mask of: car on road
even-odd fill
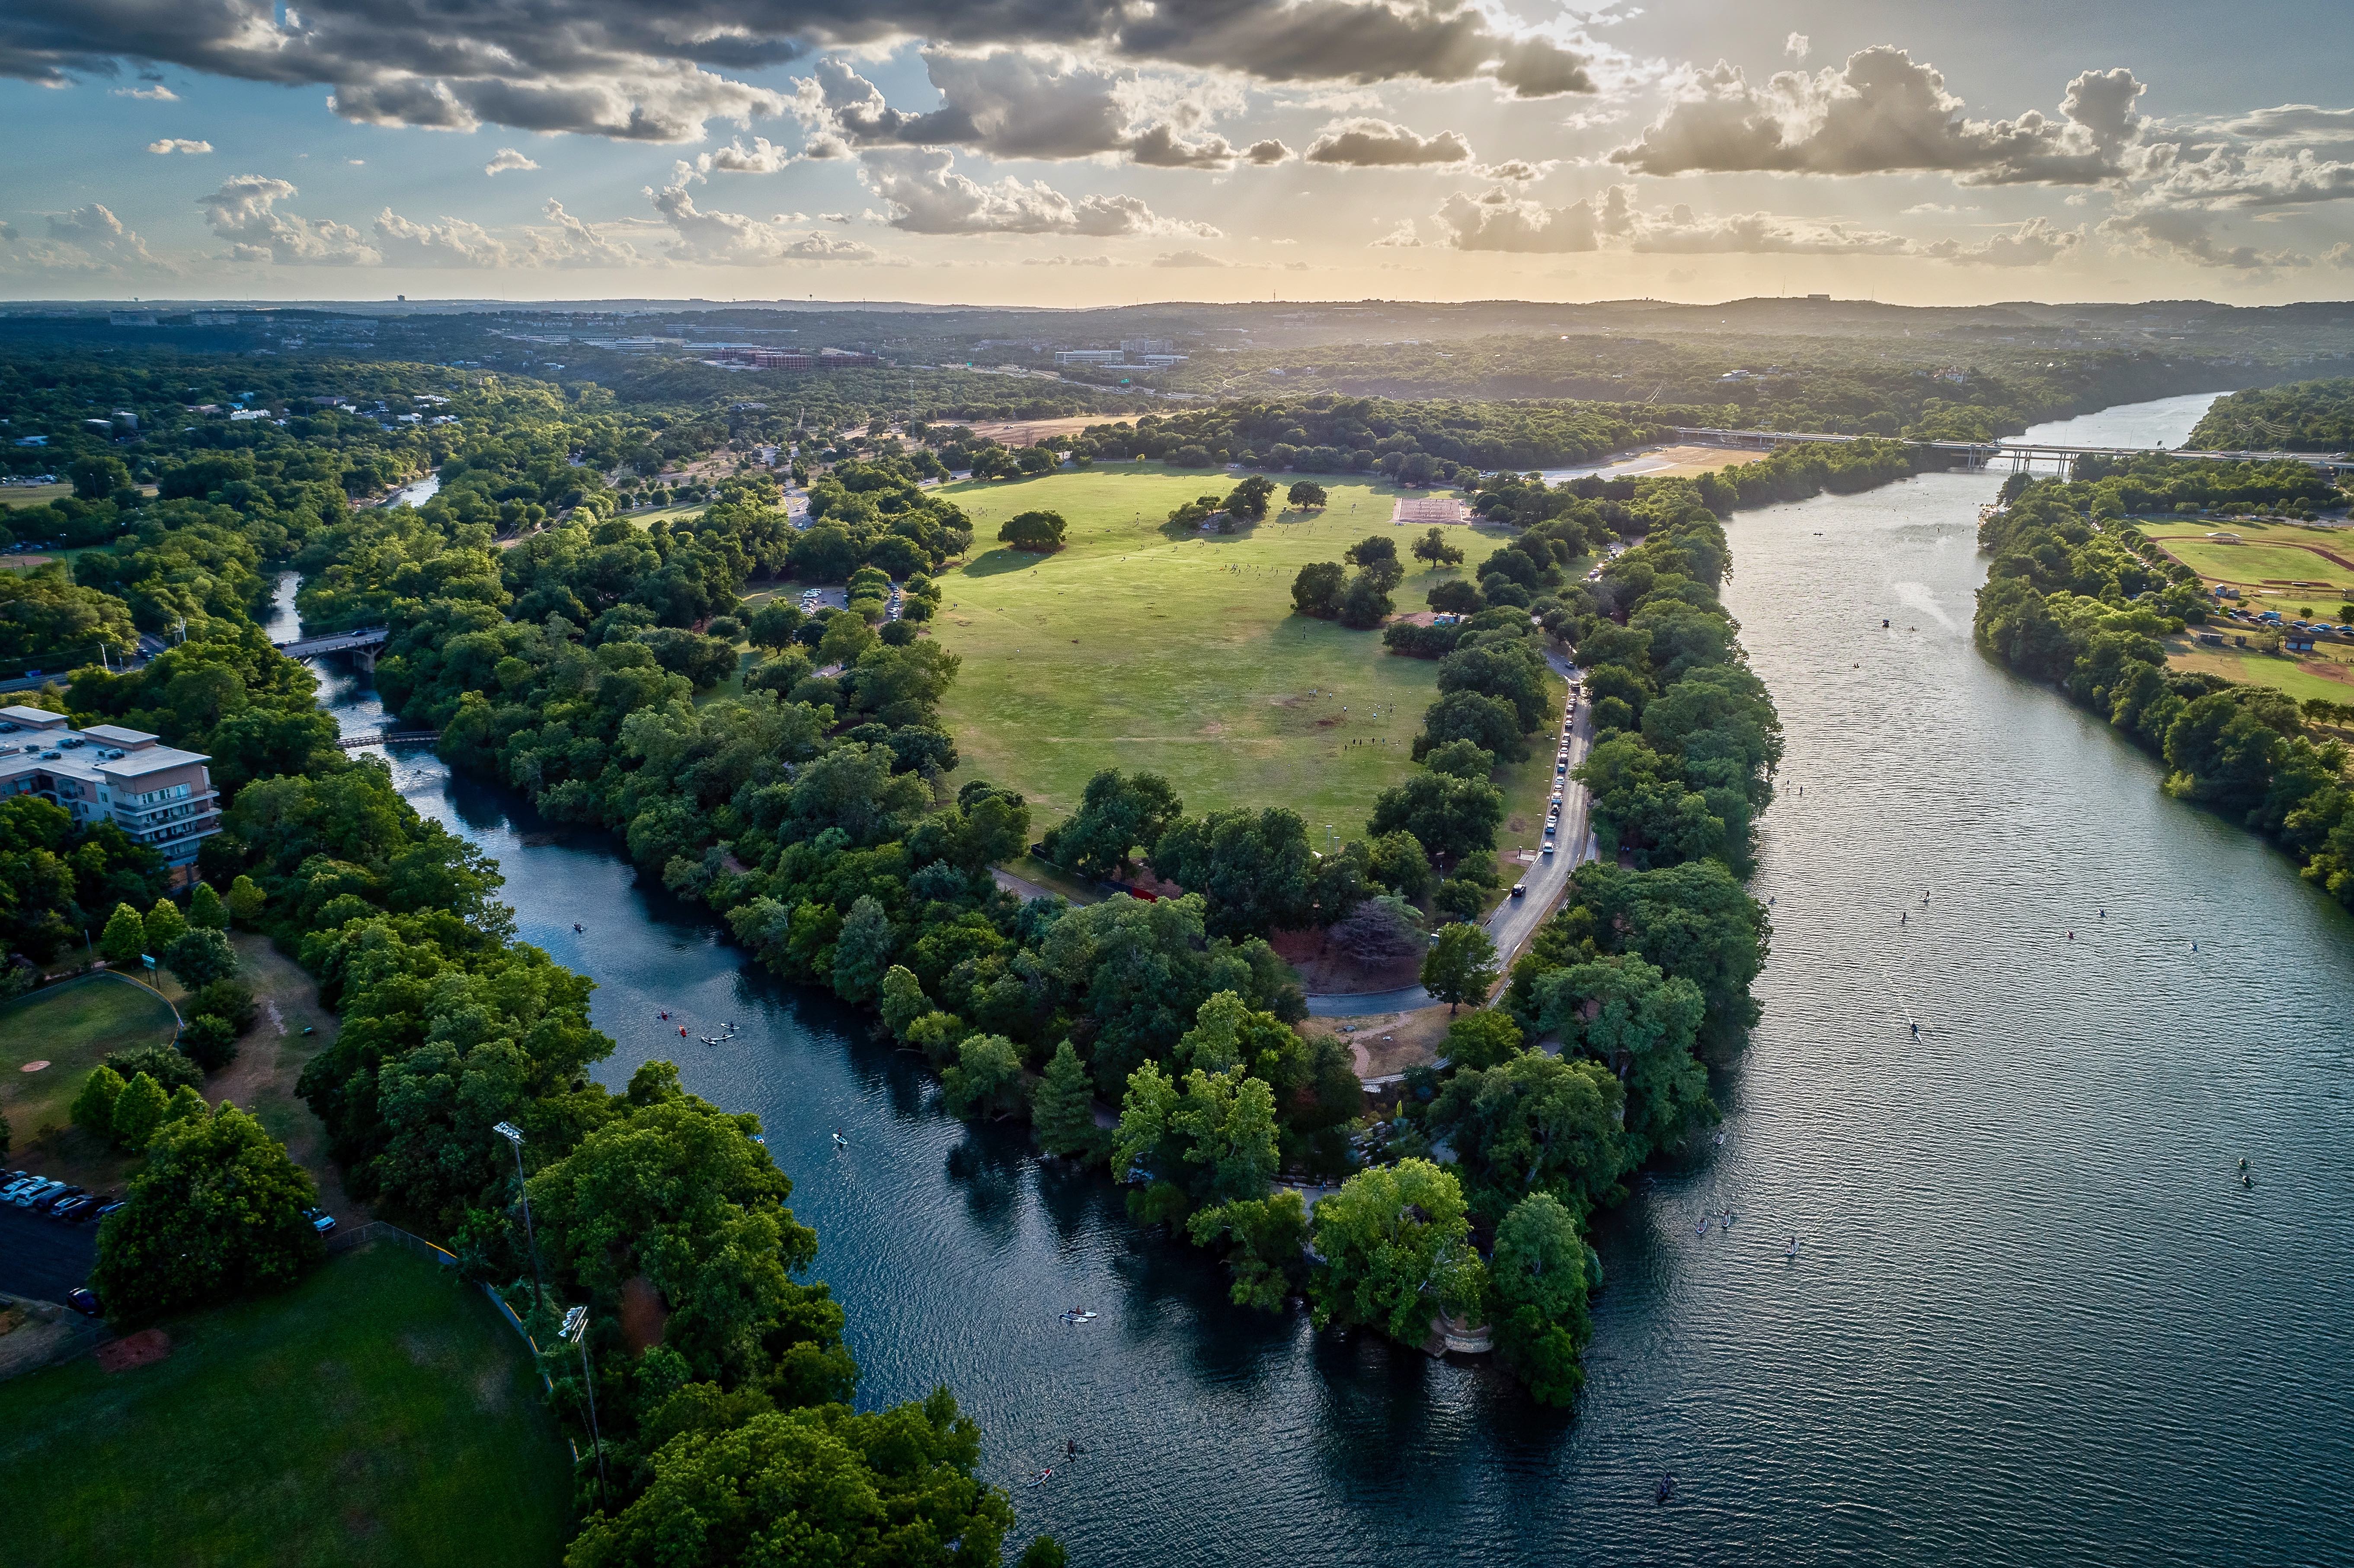
[[[303,1216],[317,1233],[323,1235],[333,1231],[338,1224],[333,1216],[321,1208],[314,1207],[304,1211]]]
[[[1549,857],[1555,853],[1555,841],[1548,836],[1543,842],[1542,848],[1543,855]]]
[[[99,1317],[103,1309],[97,1296],[87,1287],[78,1287],[67,1292],[66,1303],[71,1309],[86,1317]]]
[[[1514,885],[1511,891],[1510,896],[1516,899],[1525,897],[1528,890],[1526,881],[1522,881]]]

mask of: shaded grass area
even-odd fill
[[[154,991],[125,977],[101,973],[53,985],[0,1006],[0,1106],[20,1147],[69,1124],[69,1104],[90,1072],[109,1053],[171,1043],[177,1036],[174,1008]],[[44,1060],[51,1065],[32,1074],[21,1070],[30,1062]]]
[[[1388,656],[1378,633],[1293,616],[1289,588],[1300,566],[1332,559],[1368,534],[1395,537],[1402,556],[1421,530],[1390,524],[1394,487],[1335,476],[1315,476],[1331,499],[1320,513],[1273,513],[1267,522],[1225,536],[1165,527],[1166,514],[1185,499],[1229,492],[1241,474],[1122,463],[1103,470],[941,487],[973,519],[974,559],[943,575],[944,606],[932,629],[964,663],[941,708],[964,759],[953,783],[978,777],[1022,790],[1044,825],[1075,810],[1087,779],[1100,768],[1149,769],[1168,776],[1191,810],[1288,805],[1308,821],[1317,847],[1359,835],[1375,795],[1410,773],[1410,744],[1435,694],[1435,662]],[[1070,526],[1066,549],[1039,558],[993,546],[998,526],[1017,512],[1057,511]],[[1422,609],[1428,588],[1461,572],[1421,569],[1413,569],[1394,597],[1401,610]],[[1508,535],[1464,526],[1451,531],[1473,567]]]
[[[170,1357],[138,1370],[108,1374],[89,1358],[0,1383],[0,1471],[19,1478],[0,1515],[0,1560],[16,1568],[143,1568],[156,1563],[314,1564],[494,1564],[513,1568],[557,1563],[570,1527],[570,1459],[544,1405],[526,1350],[483,1298],[435,1265],[380,1245],[334,1259],[290,1293],[172,1322]]]

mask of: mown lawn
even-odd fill
[[[1267,522],[1229,536],[1166,529],[1168,512],[1194,495],[1225,495],[1242,474],[1119,462],[1090,471],[942,487],[974,521],[973,559],[945,573],[938,637],[964,661],[942,708],[964,759],[951,784],[980,777],[1024,792],[1042,828],[1076,808],[1087,779],[1104,767],[1158,771],[1171,779],[1190,810],[1287,805],[1306,818],[1318,845],[1359,835],[1375,795],[1410,772],[1409,746],[1435,694],[1436,663],[1387,655],[1378,634],[1293,616],[1289,588],[1300,566],[1339,556],[1367,534],[1394,535],[1411,571],[1394,597],[1401,610],[1422,610],[1428,588],[1450,575],[1421,569],[1405,551],[1420,530],[1390,524],[1394,487],[1320,475],[1331,503],[1320,514],[1272,513]],[[1070,526],[1066,548],[1048,557],[1029,556],[994,545],[997,528],[1017,511],[1056,511]],[[1474,567],[1506,536],[1467,527],[1454,531]]]
[[[2311,655],[2286,656],[2229,646],[2217,648],[2176,640],[2170,642],[2170,667],[2215,674],[2232,681],[2276,688],[2299,703],[2315,697],[2336,703],[2354,703],[2354,662],[2342,644],[2326,644]],[[2243,629],[2226,625],[2221,628],[2226,636],[2246,634]]]
[[[101,974],[59,983],[0,1006],[0,1113],[5,1114],[18,1146],[30,1142],[48,1129],[67,1126],[70,1103],[90,1071],[109,1053],[172,1043],[177,1033],[174,1009],[154,991],[121,976]],[[46,1060],[51,1065],[35,1073],[23,1070],[29,1062]]]
[[[0,1561],[16,1568],[144,1568],[167,1563],[255,1565],[473,1565],[536,1568],[557,1563],[571,1529],[569,1456],[546,1413],[526,1349],[482,1297],[433,1264],[382,1245],[332,1260],[292,1292],[173,1322],[167,1360],[111,1374],[89,1358],[0,1383],[0,1472],[13,1478],[0,1516]]]
[[[2337,564],[2319,552],[2354,561],[2354,529],[2305,527],[2290,524],[2236,524],[2221,519],[2192,532],[2162,522],[2143,524],[2152,542],[2210,581],[2247,586],[2303,582],[2328,586],[2306,589],[2273,586],[2264,591],[2281,604],[2298,599],[2299,594],[2320,614],[2336,620],[2336,605],[2354,591],[2354,569]],[[2211,531],[2239,534],[2242,543],[2221,542],[2207,537]]]

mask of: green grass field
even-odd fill
[[[2344,560],[2354,560],[2354,531],[2339,528],[2312,528],[2288,524],[2233,524],[2227,520],[2193,532],[2173,530],[2165,523],[2145,525],[2153,542],[2211,582],[2250,587],[2270,584],[2304,583],[2327,585],[2308,590],[2285,588],[2267,588],[2270,596],[2285,600],[2306,596],[2317,612],[2335,618],[2336,605],[2354,593],[2354,569],[2337,564],[2317,551],[2326,551]],[[2218,542],[2206,536],[2211,531],[2240,535],[2243,543]]]
[[[0,1470],[14,1478],[0,1514],[0,1560],[16,1568],[143,1568],[164,1563],[265,1565],[475,1565],[538,1568],[558,1563],[570,1529],[570,1458],[547,1414],[525,1346],[481,1295],[433,1264],[382,1245],[332,1260],[292,1292],[171,1323],[171,1355],[146,1367],[109,1374],[90,1357],[0,1383]]]
[[[17,1144],[26,1144],[50,1128],[66,1126],[71,1101],[89,1072],[108,1053],[171,1043],[177,1033],[174,1009],[154,991],[122,977],[102,974],[61,983],[0,1006],[0,1112],[5,1113]],[[27,1064],[44,1059],[51,1065],[37,1072],[24,1072]]]
[[[2172,668],[2204,672],[2236,682],[2274,687],[2300,703],[2316,697],[2335,703],[2354,703],[2354,664],[2341,646],[2331,645],[2315,654],[2291,657],[2228,646],[2218,648],[2175,641],[2168,662]],[[2239,634],[2234,629],[2226,629],[2226,636]]]
[[[1409,746],[1435,694],[1436,663],[1387,655],[1378,634],[1293,616],[1289,588],[1300,566],[1339,556],[1369,533],[1395,536],[1402,551],[1420,529],[1391,525],[1393,486],[1321,476],[1331,504],[1320,514],[1271,513],[1269,521],[1229,536],[1165,530],[1167,514],[1185,499],[1230,491],[1240,474],[1123,463],[1090,471],[941,487],[974,520],[974,558],[943,575],[944,608],[933,629],[964,663],[942,707],[964,758],[954,783],[980,777],[1023,791],[1042,828],[1076,808],[1087,779],[1106,767],[1158,771],[1171,779],[1191,810],[1288,805],[1308,821],[1318,845],[1359,835],[1375,796],[1411,770]],[[1000,524],[1031,508],[1058,512],[1070,526],[1066,548],[1044,558],[994,546]],[[1416,569],[1393,596],[1401,610],[1421,610],[1427,588],[1447,575]],[[1466,527],[1453,531],[1474,566],[1506,536]]]

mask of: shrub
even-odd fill
[[[196,928],[186,930],[170,945],[164,957],[166,964],[184,985],[198,990],[217,980],[227,980],[238,971],[237,955],[227,936],[218,930]]]
[[[113,1140],[119,1146],[134,1152],[143,1150],[155,1131],[164,1122],[168,1096],[151,1075],[143,1073],[133,1077],[114,1101],[111,1129]]]
[[[238,1032],[230,1022],[217,1014],[201,1013],[189,1019],[180,1036],[179,1047],[188,1059],[207,1071],[217,1071],[230,1064],[236,1057]]]
[[[201,1085],[203,1071],[195,1061],[173,1045],[160,1045],[107,1054],[103,1065],[118,1075],[117,1093],[122,1084],[143,1073],[167,1090]],[[111,1128],[111,1099],[110,1096],[107,1118],[101,1125],[101,1129]]]

